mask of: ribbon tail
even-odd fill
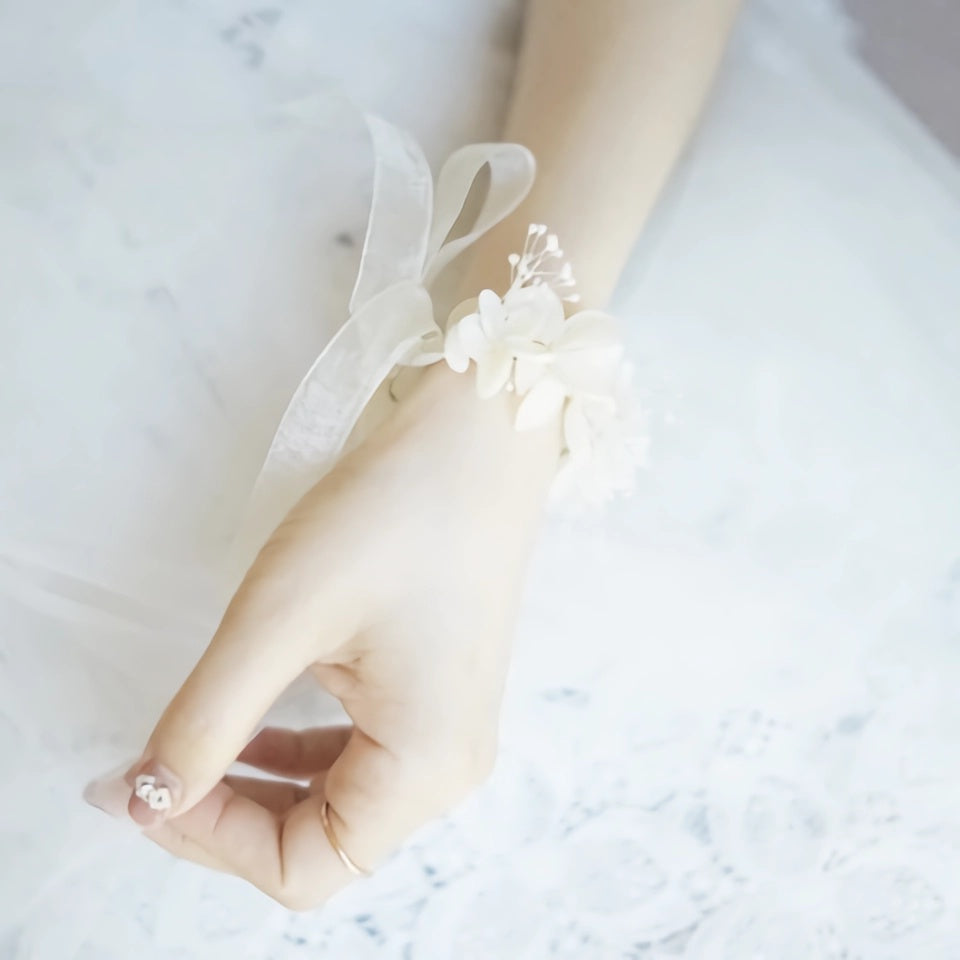
[[[333,467],[366,405],[388,374],[421,341],[436,332],[431,298],[420,284],[403,282],[378,294],[350,317],[323,351],[299,385],[276,432],[250,498],[239,538],[244,545],[259,546],[294,504]]]
[[[431,171],[415,138],[372,114],[364,115],[374,151],[373,191],[366,234],[357,275],[349,306],[350,316],[310,368],[284,412],[254,486],[238,537],[243,541],[269,531],[304,492],[333,465],[366,403],[395,364],[414,349],[418,341],[435,329],[429,297],[421,285],[432,215],[433,185]]]

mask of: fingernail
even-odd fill
[[[127,819],[127,808],[130,795],[130,787],[122,777],[117,777],[91,780],[84,789],[82,796],[86,802],[113,817],[120,819]]]
[[[178,779],[166,768],[153,762],[148,762],[129,772],[125,779],[133,788],[127,808],[132,819],[141,826],[148,827],[160,823],[179,800],[180,786]]]

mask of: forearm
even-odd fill
[[[544,222],[557,234],[574,269],[582,302],[589,307],[606,304],[643,224],[694,127],[724,48],[740,0],[529,0],[521,53],[503,139],[527,145],[536,157],[539,172],[533,189],[520,208],[479,243],[465,277],[465,289],[505,288],[507,254],[521,245],[528,222]]]

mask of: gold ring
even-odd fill
[[[328,808],[328,802],[325,798],[321,807],[321,819],[325,833],[333,849],[338,855],[343,864],[353,873],[360,876],[371,876],[370,872],[357,865],[346,853],[340,846],[332,827],[329,817]]]

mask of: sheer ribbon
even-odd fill
[[[531,152],[517,143],[483,143],[464,146],[449,155],[435,182],[421,149],[411,135],[368,113],[365,118],[375,154],[372,200],[358,273],[349,304],[349,315],[298,386],[277,428],[248,504],[247,525],[249,536],[263,538],[300,496],[333,466],[365,406],[391,370],[423,340],[439,335],[429,287],[449,262],[517,207],[532,186],[536,166]],[[473,218],[454,239],[449,235],[463,212],[469,191],[485,164],[489,169],[489,187]]]

